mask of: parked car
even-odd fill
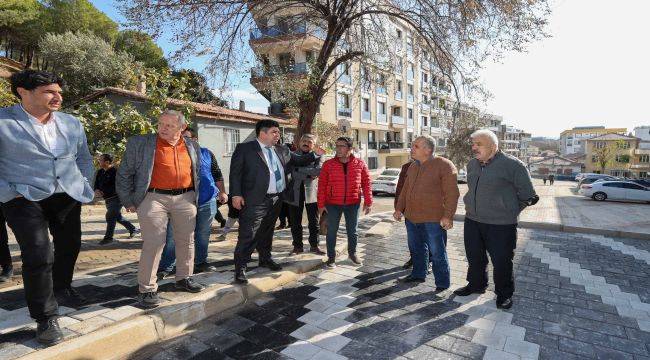
[[[598,174],[598,176],[589,176],[584,178],[578,182],[578,189],[580,189],[583,184],[591,184],[597,181],[602,179],[603,180],[609,181],[618,180],[618,178],[612,176],[606,175],[602,175]]]
[[[650,187],[650,180],[642,179],[630,179],[629,181],[639,184],[646,187]]]
[[[401,169],[397,168],[387,168],[374,180],[371,183],[371,188],[374,196],[380,193],[386,194],[390,194],[394,195],[396,191],[396,187]]]
[[[467,174],[465,170],[463,169],[459,169],[458,171],[457,178],[457,182],[463,184],[467,183]]]
[[[599,176],[604,174],[590,173],[580,173],[575,176],[575,181],[577,181],[579,182],[586,177],[593,176]]]
[[[597,201],[603,201],[607,199],[614,200],[642,201],[650,203],[650,188],[641,185],[630,181],[604,181],[600,182],[595,182],[591,184],[582,184],[578,193]]]

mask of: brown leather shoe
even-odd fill
[[[310,252],[315,254],[318,255],[323,255],[327,254],[323,251],[317,246],[313,247],[310,247]]]
[[[291,251],[289,255],[296,255],[300,254],[304,252],[305,251],[301,248],[294,247],[292,251]]]

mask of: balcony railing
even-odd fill
[[[362,120],[371,120],[371,112],[367,111],[362,111]]]
[[[261,29],[254,29],[250,31],[250,40],[256,40],[279,37],[289,35],[304,35],[308,34],[324,40],[326,36],[324,29],[313,25],[308,25],[304,22],[291,26],[281,25],[283,26],[277,25]]]
[[[378,146],[377,142],[368,142],[368,149],[375,150],[377,150]]]
[[[389,144],[388,142],[379,142],[379,150],[386,150],[390,149]]]
[[[383,95],[387,94],[386,88],[383,86],[379,86],[379,84],[376,88],[376,93],[379,94],[383,94]]]
[[[425,103],[420,103],[420,111],[425,112],[429,112],[430,110],[430,105]]]
[[[412,118],[408,118],[407,121],[407,125],[409,128],[413,128],[414,126],[414,119]]]
[[[339,107],[337,112],[338,114],[338,116],[346,117],[350,117],[352,116],[352,112],[350,108],[345,108]]]
[[[399,124],[403,125],[404,123],[404,118],[400,116],[392,115],[391,119],[393,124]]]
[[[395,99],[400,100],[404,98],[402,97],[403,95],[401,91],[396,91],[395,94]]]
[[[414,95],[409,94],[408,96],[407,94],[407,101],[410,102],[414,102]]]
[[[285,74],[305,74],[308,72],[308,68],[307,63],[297,63],[295,64],[282,65],[262,66],[256,66],[251,69],[251,77],[256,78],[273,76]]]
[[[404,148],[404,143],[402,142],[389,142],[388,144],[390,149],[400,149]]]
[[[381,123],[386,124],[387,122],[387,115],[385,114],[378,113],[377,116],[377,123]]]
[[[409,80],[413,80],[414,78],[414,71],[408,70],[407,73],[407,79]]]

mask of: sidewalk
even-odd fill
[[[208,262],[217,267],[217,272],[195,275],[198,281],[208,286],[207,290],[198,294],[175,292],[173,286],[173,275],[160,282],[159,293],[164,302],[159,308],[147,311],[137,306],[137,261],[141,244],[138,239],[119,242],[108,247],[94,245],[104,232],[91,229],[103,226],[93,208],[84,209],[84,236],[79,268],[89,270],[76,272],[73,286],[89,300],[83,307],[60,306],[60,324],[66,337],[64,343],[45,349],[34,340],[34,330],[36,325],[28,315],[22,286],[17,285],[0,288],[0,359],[13,359],[29,354],[31,358],[83,358],[99,356],[97,351],[104,350],[114,354],[127,353],[136,344],[144,345],[172,336],[187,327],[210,316],[242,303],[262,292],[296,281],[298,274],[323,266],[324,257],[306,254],[289,258],[288,253],[292,248],[290,230],[275,231],[273,258],[284,266],[283,272],[272,272],[258,268],[256,258],[251,261],[249,270],[250,284],[243,286],[231,285],[234,267],[232,256],[237,234],[229,235],[225,241],[210,243]],[[372,233],[371,229],[380,219],[362,216],[359,227],[361,237],[367,232]],[[346,246],[342,241],[338,247],[339,253],[345,253]],[[343,227],[339,230],[339,239],[344,238],[345,231]],[[217,234],[213,234],[210,240],[216,240]],[[105,265],[99,269],[98,263]]]

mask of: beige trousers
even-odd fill
[[[176,260],[176,282],[189,277],[193,274],[194,256],[194,234],[197,209],[195,203],[195,192],[191,191],[180,195],[167,195],[155,193],[147,193],[144,199],[137,209],[138,220],[140,224],[143,244],[138,269],[138,281],[140,293],[157,291],[157,281],[156,274],[166,240],[167,222],[171,221],[175,246]]]

